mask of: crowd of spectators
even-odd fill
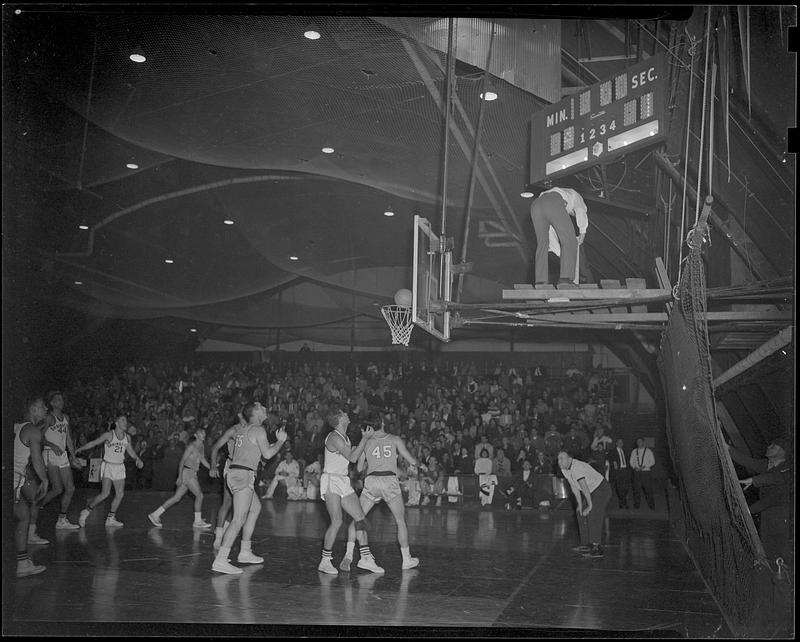
[[[443,365],[426,361],[407,363],[342,363],[314,360],[310,353],[305,361],[251,364],[221,362],[198,364],[161,363],[126,367],[113,375],[79,380],[64,390],[74,443],[81,445],[100,434],[118,414],[127,415],[133,447],[145,463],[143,470],[130,469],[128,485],[140,488],[153,488],[156,471],[177,462],[195,430],[202,427],[207,431],[207,445],[238,420],[237,413],[245,401],[257,400],[270,410],[268,435],[283,424],[290,436],[281,454],[266,465],[261,480],[264,495],[281,488],[270,483],[288,450],[297,463],[298,475],[291,475],[305,486],[313,482],[314,471],[306,472],[306,467],[320,460],[327,428],[324,418],[333,404],[348,408],[354,428],[371,406],[384,409],[388,430],[402,437],[413,455],[426,464],[428,470],[417,475],[421,503],[445,492],[447,476],[477,474],[476,463],[500,478],[520,473],[526,460],[535,473],[554,472],[557,451],[562,447],[603,470],[606,450],[613,446],[609,407],[610,382],[606,372],[599,368],[586,373],[574,367],[555,377],[536,364],[525,369],[496,363],[462,362]],[[409,470],[401,469],[401,481],[409,478]],[[357,429],[350,437],[357,442]]]

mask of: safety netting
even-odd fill
[[[668,443],[676,480],[678,501],[671,508],[676,528],[732,630],[739,635],[747,635],[759,617],[754,612],[760,602],[755,593],[771,573],[763,549],[730,460],[715,409],[706,313],[706,282],[701,251],[708,228],[702,220],[689,236],[690,251],[683,267],[670,320],[663,336],[658,362],[665,395]]]

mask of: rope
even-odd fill
[[[687,50],[691,60],[689,69],[690,73],[689,98],[687,110],[686,129],[686,141],[684,159],[683,193],[682,200],[680,232],[678,238],[680,241],[684,236],[686,214],[688,179],[688,167],[689,145],[692,114],[693,91],[694,81],[694,74],[693,70],[697,48],[697,40],[687,32],[687,36],[689,40],[690,44]],[[677,283],[680,283],[683,260],[683,244],[679,242],[679,254]]]
[[[703,164],[703,154],[705,134],[706,113],[707,107],[706,89],[709,83],[705,82],[708,77],[708,66],[709,60],[711,12],[709,8],[707,13],[706,42],[704,69],[703,104],[701,122],[701,132],[698,159],[697,183],[696,194],[697,195],[696,202],[695,225],[699,218],[701,206],[700,192]]]

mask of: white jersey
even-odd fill
[[[22,422],[24,423],[14,425],[14,431],[15,435],[14,442],[14,472],[24,476],[30,460],[30,447],[25,445],[21,440],[20,437],[21,430],[31,422]]]
[[[105,447],[103,459],[106,463],[122,464],[124,461],[125,454],[129,441],[126,433],[121,439],[117,438],[115,430],[110,431],[112,439],[105,443]]]
[[[351,445],[348,437],[336,430],[334,430],[326,436],[325,441],[323,473],[347,476],[349,471],[349,467],[350,461],[337,451],[330,451],[327,446],[327,441],[330,436],[337,432],[343,439],[348,447]]]
[[[68,417],[64,414],[60,420],[53,414],[54,423],[45,430],[43,439],[52,443],[59,447],[62,451],[66,449],[66,444],[67,430],[69,423]],[[44,448],[49,449],[49,445],[45,444]]]

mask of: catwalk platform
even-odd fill
[[[722,615],[680,542],[672,534],[664,510],[611,511],[607,519],[605,557],[588,559],[569,550],[578,544],[577,523],[569,506],[553,511],[482,509],[476,505],[406,508],[412,554],[421,559],[419,568],[403,572],[393,519],[385,506],[377,506],[369,516],[371,547],[386,574],[376,575],[358,569],[332,577],[316,571],[327,517],[323,503],[265,500],[253,541],[254,552],[265,557],[263,565],[245,566],[242,576],[221,575],[211,571],[213,532],[191,529],[192,505],[188,498],[162,516],[163,528],[153,528],[145,516],[169,494],[128,490],[118,514],[124,528],[106,528],[103,522],[107,505],[98,508],[81,531],[54,531],[57,508],[49,506],[39,515],[40,533],[51,545],[30,547],[34,561],[48,566],[44,573],[10,582],[11,599],[4,602],[4,633],[28,635],[227,635],[248,636],[313,635],[463,636],[492,635],[535,637],[730,637]],[[202,515],[212,522],[220,498],[208,494]],[[89,492],[78,490],[69,515],[74,521]],[[336,565],[344,552],[344,528],[333,550]]]

